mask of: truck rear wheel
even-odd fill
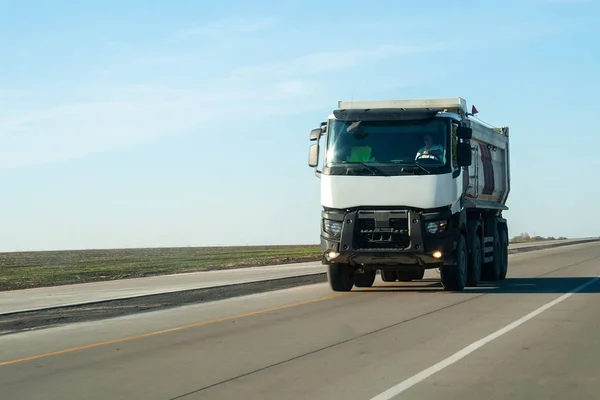
[[[366,270],[362,273],[354,273],[354,285],[357,287],[365,288],[366,287],[371,287],[373,284],[375,280],[376,276],[376,271],[374,270]]]
[[[395,282],[398,278],[398,276],[396,272],[394,271],[386,271],[382,270],[381,273],[382,280],[385,282]]]
[[[440,272],[442,285],[446,291],[462,291],[465,287],[467,278],[468,258],[466,242],[464,235],[460,234],[454,256],[454,265],[443,265]]]
[[[467,286],[473,287],[477,286],[481,278],[482,266],[482,260],[481,241],[478,235],[475,232],[472,238],[471,238],[469,262],[468,263]]]
[[[483,280],[492,282],[497,281],[501,279],[501,274],[502,254],[501,240],[500,238],[501,232],[496,228],[493,234],[493,261],[484,264],[482,274]]]
[[[348,265],[344,264],[333,263],[328,265],[327,275],[330,286],[333,291],[340,292],[346,292],[351,291],[354,284],[354,274]]]
[[[500,255],[501,253],[500,262],[500,272],[499,279],[503,281],[506,277],[508,268],[508,234],[505,228],[500,231]]]

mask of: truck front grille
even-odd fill
[[[382,250],[386,249],[395,250],[406,249],[410,244],[410,240],[408,226],[408,218],[399,218],[390,219],[382,226],[377,226],[375,218],[359,218],[354,237],[354,248],[362,250],[366,250],[370,249],[377,250]]]
[[[409,226],[408,219],[390,219],[390,223],[389,223],[391,228],[403,231],[408,235],[408,230]]]

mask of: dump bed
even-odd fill
[[[471,140],[472,156],[472,163],[468,170],[468,177],[469,185],[467,191],[466,207],[471,208],[509,209],[505,206],[510,189],[509,131],[507,127],[501,128],[491,128],[471,119],[471,127],[473,131]]]

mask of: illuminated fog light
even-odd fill
[[[433,253],[433,257],[437,259],[441,258],[442,257],[442,253],[440,251],[436,251]]]

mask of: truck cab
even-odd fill
[[[384,281],[409,281],[423,278],[425,269],[440,268],[444,287],[449,290],[461,290],[469,283],[479,280],[481,273],[476,271],[469,281],[469,258],[474,246],[470,234],[474,225],[470,220],[474,218],[479,222],[480,249],[474,249],[484,258],[485,254],[481,249],[485,240],[482,231],[485,219],[496,218],[505,206],[493,201],[491,209],[476,202],[468,203],[470,181],[469,168],[473,163],[472,122],[467,116],[465,99],[441,99],[357,102],[339,102],[338,107],[320,127],[311,131],[310,140],[316,142],[309,149],[309,163],[321,181],[321,243],[324,264],[328,265],[328,278],[333,291],[348,291],[354,286],[367,287],[373,284],[378,269]],[[323,138],[323,152],[318,141]],[[321,160],[322,170],[317,168]]]

